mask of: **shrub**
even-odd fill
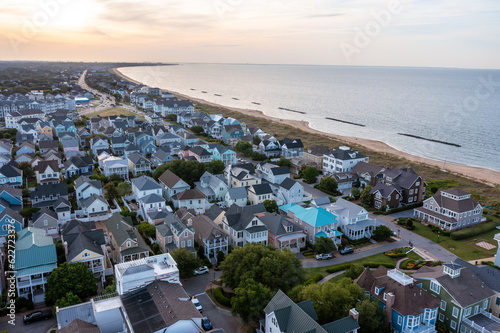
[[[222,292],[222,287],[217,287],[214,292],[214,295],[217,301],[222,305],[227,307],[231,307],[231,304],[230,299],[227,298]]]
[[[323,279],[323,275],[320,273],[318,273],[310,278],[304,282],[304,285],[314,284],[318,282]]]
[[[358,245],[369,242],[369,239],[365,237],[357,240],[348,239],[348,242],[352,245]]]
[[[393,258],[398,258],[406,256],[406,253],[384,253],[385,255],[390,257]]]
[[[342,264],[329,267],[326,271],[331,274],[332,273],[333,273],[345,270],[353,266],[355,264],[349,263],[344,263],[346,264]]]
[[[372,262],[371,262],[368,262],[363,264],[364,267],[374,268],[378,268],[379,266],[383,266],[389,269],[391,269],[395,268],[395,264],[391,263]]]
[[[488,222],[477,226],[453,232],[449,235],[452,240],[460,240],[476,236],[495,229],[498,225],[498,223],[496,222]]]

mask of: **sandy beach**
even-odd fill
[[[265,115],[262,111],[247,109],[240,109],[209,102],[205,100],[188,96],[174,91],[168,90],[171,93],[180,98],[187,99],[192,101],[226,109],[229,110],[283,124],[287,124],[306,132],[329,137],[336,140],[341,141],[348,145],[355,144],[363,147],[369,150],[391,154],[399,156],[408,160],[429,165],[435,167],[442,168],[444,162],[404,152],[394,148],[380,141],[337,135],[316,130],[310,127],[308,122],[275,118]],[[500,172],[490,169],[471,166],[450,162],[446,162],[445,167],[446,171],[452,174],[455,174],[480,181],[490,186],[500,185]],[[138,84],[143,84],[124,75],[115,68],[114,73],[122,78]]]

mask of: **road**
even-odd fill
[[[8,317],[2,317],[0,323],[0,331],[6,331],[10,333],[23,333],[27,332],[34,333],[45,333],[51,328],[57,324],[55,316],[48,320],[33,323],[29,325],[25,325],[22,321],[22,315],[16,316],[15,325],[8,324]]]
[[[203,313],[212,323],[215,328],[221,328],[225,330],[225,332],[238,332],[242,324],[240,318],[237,316],[233,316],[229,311],[216,307],[209,297],[205,292],[206,288],[214,278],[216,279],[220,276],[221,272],[216,272],[212,269],[208,274],[197,276],[181,281],[187,293],[192,296],[196,296],[203,308]]]

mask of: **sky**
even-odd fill
[[[186,0],[182,1],[132,0],[3,0],[0,15],[0,60],[164,62],[240,63],[338,65],[482,68],[500,69],[500,0],[286,0]]]

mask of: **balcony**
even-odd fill
[[[433,333],[437,332],[434,326],[428,326],[420,324],[419,327],[413,328],[404,328],[402,332],[405,333]]]

